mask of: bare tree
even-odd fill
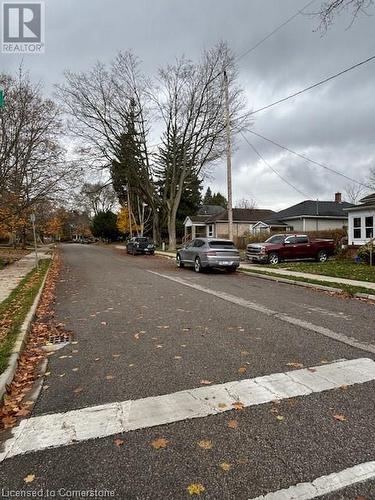
[[[108,67],[99,62],[87,73],[65,72],[66,82],[57,87],[57,93],[66,111],[70,117],[69,128],[76,137],[81,140],[80,152],[93,166],[102,169],[109,169],[113,174],[113,166],[120,167],[116,174],[115,188],[121,198],[121,190],[134,190],[153,211],[154,218],[157,218],[157,205],[158,199],[153,180],[148,144],[150,117],[148,106],[147,82],[139,70],[139,60],[130,52],[120,52]],[[131,170],[132,163],[124,163],[124,143],[130,131],[136,137],[137,149],[137,172]]]
[[[320,17],[321,25],[321,29],[326,30],[332,24],[333,24],[335,16],[345,11],[349,11],[352,17],[351,24],[352,24],[360,13],[367,13],[367,9],[373,4],[373,0],[329,0],[322,3],[318,16]]]
[[[162,144],[159,148],[158,161],[159,165],[158,174],[163,186],[163,200],[167,215],[167,224],[169,236],[169,249],[176,249],[176,217],[186,179],[193,176],[198,177],[208,165],[220,159],[225,152],[225,127],[223,69],[227,71],[230,88],[231,129],[234,133],[247,124],[247,115],[241,115],[244,109],[243,93],[236,83],[236,74],[233,58],[225,44],[222,43],[212,49],[204,52],[200,61],[196,64],[184,58],[179,59],[176,63],[160,70],[157,87],[154,99],[165,128],[162,138]]]
[[[236,201],[235,208],[250,209],[255,209],[257,206],[257,204],[255,200],[253,199],[247,199],[243,198]]]
[[[362,186],[358,184],[353,183],[345,186],[345,197],[350,203],[357,204],[358,202],[365,194],[366,189]]]
[[[372,167],[370,170],[369,182],[370,186],[372,186],[375,191],[375,167]]]
[[[26,228],[29,213],[42,201],[48,199],[54,199],[65,190],[75,164],[67,164],[65,160],[65,152],[60,143],[62,128],[59,109],[52,101],[43,98],[41,86],[32,84],[28,75],[24,73],[21,68],[17,77],[0,74],[0,86],[4,87],[5,105],[0,111],[0,208],[2,223],[11,233],[20,227]]]
[[[86,212],[92,215],[96,215],[100,212],[112,211],[116,205],[117,197],[111,183],[91,183],[85,182],[81,189],[81,197],[82,201],[81,203]]]

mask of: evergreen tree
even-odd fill
[[[212,196],[212,205],[222,206],[225,209],[227,209],[227,200],[224,195],[222,195],[219,191]]]
[[[212,192],[210,187],[208,187],[205,194],[203,201],[203,205],[212,205]]]

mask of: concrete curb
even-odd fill
[[[358,298],[360,298],[370,300],[375,302],[375,295],[371,294],[361,293],[356,293],[354,296]]]
[[[175,253],[169,252],[165,252],[156,250],[155,253],[157,255],[158,255],[171,259],[175,260]]]
[[[22,351],[27,341],[30,328],[32,323],[35,318],[36,313],[45,284],[49,273],[50,267],[49,267],[43,280],[39,290],[29,311],[22,325],[8,361],[8,366],[4,372],[0,376],[0,400],[1,402],[7,390],[7,386],[11,384],[15,373],[17,369],[19,355]]]
[[[310,288],[333,292],[339,293],[343,293],[343,290],[339,288],[316,284],[284,278],[272,276],[265,274],[248,271],[245,270],[240,267],[238,271],[248,275],[252,275],[259,278],[266,279],[273,281],[305,287]]]

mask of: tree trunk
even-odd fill
[[[154,209],[153,210],[153,240],[155,244],[155,245],[159,246],[161,241],[160,232],[160,227],[159,214],[156,208]]]
[[[169,238],[168,251],[172,251],[176,250],[176,211],[172,209],[172,210],[168,215],[168,223],[167,221],[168,229],[168,234]]]

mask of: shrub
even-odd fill
[[[375,264],[375,246],[373,242],[370,242],[365,245],[359,248],[358,252],[358,256],[363,262],[370,263],[370,255],[372,251],[372,263]]]

